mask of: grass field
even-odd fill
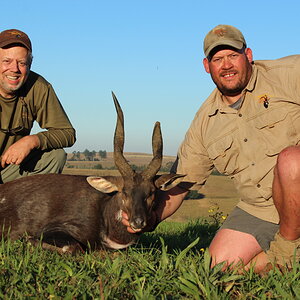
[[[217,210],[225,216],[230,213],[238,201],[238,196],[236,191],[231,180],[224,176],[219,176],[211,175],[203,188],[202,193],[203,198],[199,199],[189,199],[184,201],[182,205],[176,213],[167,220],[170,221],[174,221],[185,222],[196,218],[209,216]]]
[[[207,249],[210,242],[223,220],[222,216],[230,212],[238,200],[235,190],[231,181],[223,176],[211,176],[202,191],[201,199],[185,200],[180,209],[167,221],[161,223],[154,232],[143,234],[137,244],[124,250],[118,251],[103,250],[74,255],[62,255],[35,247],[25,241],[1,241],[0,246],[0,299],[46,299],[53,300],[64,299],[68,300],[79,299],[139,299],[152,300],[160,299],[164,300],[199,299],[219,300],[244,299],[300,299],[300,263],[296,263],[291,271],[282,274],[277,268],[262,277],[254,273],[253,269],[242,274],[235,270],[222,272],[222,264],[210,269],[210,259]],[[64,173],[88,175],[117,175],[117,171],[65,168]]]
[[[296,264],[291,271],[283,274],[276,269],[271,271],[268,275],[261,277],[251,270],[243,274],[239,274],[236,270],[221,272],[222,264],[210,269],[210,258],[206,249],[219,224],[207,222],[199,219],[185,223],[161,223],[155,232],[144,234],[137,245],[122,251],[98,251],[73,256],[63,255],[33,247],[29,244],[21,241],[0,243],[0,299],[64,299],[68,300],[79,299],[138,299],[152,300],[159,299],[175,300],[188,299],[207,299],[211,300],[234,299],[300,299],[300,263]]]

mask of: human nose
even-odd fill
[[[10,65],[9,66],[10,71],[11,71],[16,73],[20,71],[18,62],[15,60],[16,61],[11,61]]]
[[[232,68],[233,65],[230,59],[231,58],[225,57],[224,56],[222,68],[224,69],[228,69]]]

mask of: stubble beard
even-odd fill
[[[228,96],[234,96],[238,95],[242,92],[246,85],[241,83],[240,83],[235,86],[236,87],[228,88],[223,85],[217,85],[218,89],[220,90],[223,95]]]
[[[1,94],[5,94],[11,96],[9,97],[14,97],[17,93],[18,90],[23,86],[25,82],[28,77],[28,74],[25,79],[24,77],[17,85],[12,85],[8,83],[4,80],[1,80],[0,83],[0,90]]]
[[[221,93],[225,96],[236,96],[242,93],[242,92],[247,85],[250,79],[251,75],[251,70],[249,70],[243,75],[245,76],[240,77],[237,82],[233,85],[229,84],[224,84],[219,76],[223,76],[221,75],[216,75],[219,77],[213,76],[212,75],[212,79]],[[240,74],[238,72],[234,71],[236,74]]]

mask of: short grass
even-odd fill
[[[155,232],[144,234],[137,245],[122,251],[100,251],[72,256],[59,254],[35,248],[26,242],[18,241],[14,242],[4,241],[0,244],[0,299],[7,299],[214,299],[300,299],[300,267],[299,262],[290,273],[282,274],[277,270],[271,271],[266,277],[261,277],[250,271],[241,275],[235,271],[221,272],[221,264],[210,270],[210,259],[208,254],[205,250],[219,225],[215,220],[198,219],[185,223],[161,223]]]
[[[300,263],[295,264],[293,270],[282,275],[278,270],[274,270],[264,277],[260,277],[251,270],[244,274],[238,274],[237,271],[221,272],[221,264],[210,270],[210,260],[207,250],[208,245],[215,234],[224,216],[229,213],[238,201],[238,197],[231,181],[223,176],[211,176],[203,189],[199,199],[191,200],[186,200],[178,211],[166,221],[160,224],[154,232],[142,235],[139,242],[134,246],[121,251],[99,251],[72,256],[68,255],[62,255],[36,248],[24,241],[0,241],[0,299],[135,299],[248,299],[300,299]],[[87,175],[117,175],[117,171],[82,169],[65,169],[63,173]]]

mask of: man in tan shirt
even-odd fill
[[[300,170],[300,121],[300,56],[298,55],[267,61],[253,61],[252,52],[247,46],[243,35],[237,28],[227,25],[219,25],[208,33],[204,41],[204,67],[216,85],[216,88],[200,108],[193,121],[178,152],[178,158],[173,168],[178,174],[187,174],[181,184],[162,196],[162,200],[153,217],[160,221],[168,217],[178,209],[189,189],[199,190],[205,183],[213,168],[230,177],[234,182],[240,194],[240,201],[227,220],[217,233],[209,248],[212,258],[212,266],[225,260],[228,265],[242,263],[247,268],[254,262],[259,273],[269,262],[290,267],[295,255],[298,262],[300,257]],[[128,226],[125,215],[124,224]]]
[[[41,173],[57,173],[61,172],[66,160],[66,154],[62,147],[68,147],[73,145],[75,141],[75,132],[51,85],[40,75],[30,70],[32,61],[32,45],[30,40],[26,33],[16,29],[11,29],[0,32],[0,153],[1,157],[0,164],[0,184],[21,177]],[[45,130],[34,134],[30,134],[34,121],[37,121],[40,127]]]

